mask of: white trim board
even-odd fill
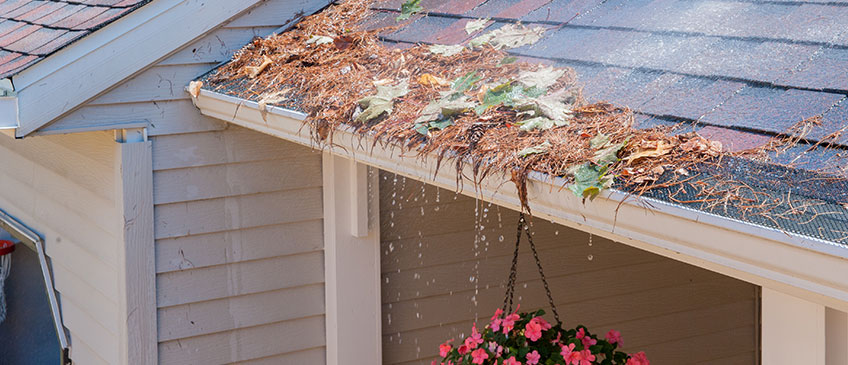
[[[536,219],[545,219],[671,258],[844,311],[848,311],[848,249],[838,245],[677,206],[656,200],[628,198],[626,194],[618,191],[607,191],[592,202],[584,204],[569,191],[562,189],[564,180],[535,173],[528,180],[528,199]],[[271,106],[264,121],[256,103],[202,89],[195,102],[203,114],[301,144],[315,147],[307,128],[302,128],[303,114]],[[398,156],[399,149],[379,144],[371,150],[374,139],[338,129],[334,134],[335,147],[329,152],[448,189],[456,189],[456,172],[448,167],[435,174],[435,157],[423,162],[419,158]],[[489,176],[475,193],[467,183],[463,194],[481,197],[486,201],[517,210],[520,204],[515,189],[505,176]],[[645,201],[650,201],[651,209],[644,208]],[[470,170],[464,176],[471,176]]]
[[[155,0],[61,50],[12,77],[17,99],[17,138],[26,136],[134,74],[208,32],[228,20],[257,4],[259,0]]]

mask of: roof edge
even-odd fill
[[[19,125],[15,133],[18,138],[27,136],[169,54],[173,51],[212,30],[222,23],[255,6],[260,0],[233,1],[217,0],[203,2],[186,0],[154,0],[85,37],[71,44],[12,77],[18,97]],[[61,100],[65,102],[47,103],[43,100]]]
[[[621,191],[607,191],[590,203],[584,204],[569,191],[561,188],[566,181],[539,173],[528,176],[528,200],[536,218],[548,220],[707,269],[804,298],[848,312],[848,249],[840,245],[674,205],[663,201],[636,197]],[[306,114],[269,105],[266,111],[260,111],[258,103],[202,89],[194,100],[202,114],[310,147],[316,148],[307,128],[302,128]],[[436,172],[436,159],[402,158],[396,145],[375,143],[372,137],[359,135],[350,130],[337,130],[334,134],[334,147],[325,151],[448,189],[457,189],[457,173],[450,168]],[[506,176],[490,176],[475,189],[461,192],[512,209],[519,209],[520,203],[516,192]],[[473,176],[470,169],[462,175]]]

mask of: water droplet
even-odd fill
[[[486,240],[486,236],[484,235],[481,236],[481,241],[485,241]]]
[[[594,260],[593,259],[593,254],[592,256],[591,254],[587,256],[587,259],[590,261]]]
[[[555,232],[555,235],[559,236],[557,235],[559,235],[559,231],[557,229]]]
[[[440,209],[439,205],[438,207],[437,205],[435,208],[434,206],[434,211],[439,211]]]
[[[474,282],[474,276],[470,276],[469,278],[469,282]]]
[[[394,248],[393,243],[389,243],[389,251],[392,252],[393,252]]]
[[[526,283],[524,283],[523,286],[523,288],[527,288],[528,284]]]
[[[500,241],[498,242],[503,242],[504,240],[504,236],[502,235],[500,235],[498,239]]]

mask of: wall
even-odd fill
[[[44,236],[46,253],[50,258],[63,317],[72,342],[71,357],[81,364],[119,363],[119,328],[118,242],[122,242],[120,215],[116,201],[116,165],[117,151],[112,132],[93,132],[74,135],[35,137],[17,141],[0,135],[0,207]]]
[[[533,226],[534,238],[560,314],[568,327],[583,324],[601,335],[612,328],[622,331],[627,351],[645,350],[654,364],[756,364],[758,349],[758,292],[755,286],[701,269],[545,221],[535,220]],[[383,172],[381,176],[381,221],[384,364],[429,364],[437,353],[439,343],[468,334],[475,317],[485,326],[496,308],[500,307],[514,247],[517,213],[487,203],[476,208],[474,199]],[[535,264],[524,239],[520,258],[516,298],[526,310],[548,307]],[[476,225],[483,229],[477,234]]]
[[[79,125],[146,120],[153,149],[159,360],[162,364],[251,363],[321,363],[324,357],[324,323],[321,184],[321,156],[304,148],[202,116],[192,104],[185,87],[193,79],[232,57],[232,53],[255,37],[269,35],[299,14],[315,12],[327,2],[312,0],[267,0],[171,55],[48,126],[47,130]]]

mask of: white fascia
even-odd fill
[[[154,0],[129,14],[92,33],[12,77],[11,82],[17,100],[16,136],[20,138],[28,135],[168,55],[188,43],[200,37],[221,24],[257,4],[260,0]],[[0,127],[8,127],[11,109],[4,104],[0,108]]]
[[[528,198],[534,217],[548,220],[677,260],[844,311],[848,311],[848,249],[840,245],[670,204],[659,200],[635,197],[619,191],[607,191],[593,201],[584,204],[568,190],[562,188],[567,181],[535,172],[528,179]],[[414,151],[403,156],[397,146],[374,143],[374,138],[353,133],[349,130],[336,130],[333,135],[333,147],[329,152],[447,189],[456,189],[457,172],[450,166],[435,173],[435,157],[422,161]],[[202,90],[194,102],[205,115],[307,146],[316,147],[307,128],[303,128],[304,113],[269,106],[264,119],[257,103],[213,92]],[[467,183],[463,193],[495,204],[518,210],[520,205],[515,188],[506,176],[488,176],[476,190]],[[467,168],[462,176],[473,176]]]

